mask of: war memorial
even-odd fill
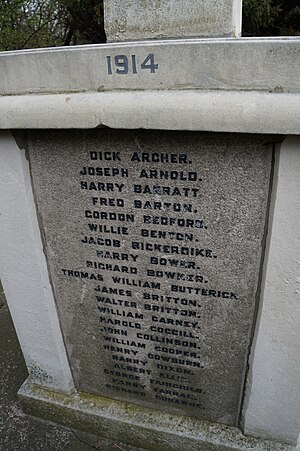
[[[107,44],[30,50],[0,53],[0,136],[1,242],[0,274],[30,376],[18,392],[25,413],[150,450],[296,450],[300,428],[300,234],[300,38],[241,38],[241,0],[163,0],[158,2],[129,0],[106,0],[104,9]]]

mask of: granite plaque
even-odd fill
[[[186,132],[97,130],[93,131],[35,131],[31,133],[29,156],[37,205],[49,268],[63,332],[76,385],[78,390],[169,411],[233,425],[237,425],[255,313],[267,212],[272,156],[272,146],[267,136]]]

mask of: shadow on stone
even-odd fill
[[[0,286],[0,451],[51,451],[55,450],[74,451],[89,451],[94,449],[104,451],[122,450],[125,451],[137,451],[137,449],[130,446],[111,442],[107,440],[40,420],[24,414],[17,398],[17,392],[20,387],[28,375],[23,357],[3,292],[1,284]]]

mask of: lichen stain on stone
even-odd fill
[[[130,404],[91,394],[76,392],[69,396],[40,388],[31,386],[28,379],[23,385],[19,393],[22,405],[26,412],[69,427],[78,429],[111,439],[126,442],[146,450],[177,451],[186,451],[187,441],[189,451],[222,451],[237,450],[246,451],[250,450],[257,451],[293,451],[295,447],[243,435],[239,429],[223,425],[202,421],[192,417],[188,418],[164,413],[156,410]]]
[[[54,379],[52,375],[51,375],[37,364],[33,363],[31,363],[28,368],[28,369],[32,383],[37,384],[48,386],[53,383]]]
[[[275,86],[275,87],[272,92],[277,93],[283,93],[284,91],[283,87],[281,86]]]

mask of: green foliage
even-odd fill
[[[299,0],[243,0],[243,36],[269,36],[300,35],[300,11]]]
[[[69,29],[69,33],[64,44],[68,45],[73,39],[73,43],[102,43],[106,42],[106,38],[104,28],[103,1],[97,0],[61,0],[61,3],[68,13],[67,18],[67,22]]]
[[[0,0],[0,50],[8,50],[54,46],[75,44],[92,43],[100,43],[106,41],[104,29],[103,10],[103,2],[99,0]]]
[[[58,1],[52,0],[2,0],[0,3],[0,50],[6,50],[39,47],[62,44],[63,27],[62,25],[64,12]]]

